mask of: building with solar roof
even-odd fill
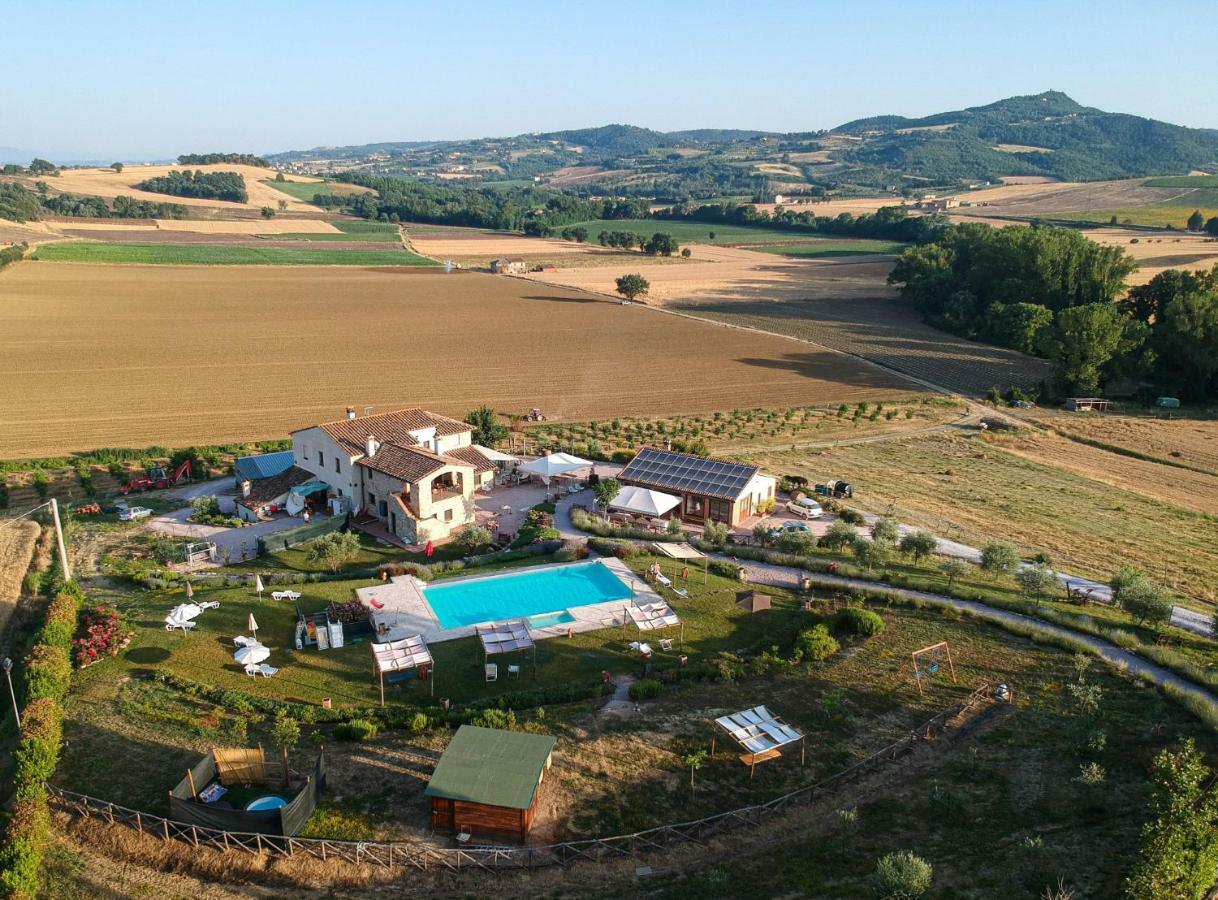
[[[680,498],[680,504],[672,511],[687,523],[703,524],[710,519],[736,527],[745,519],[757,513],[760,505],[776,496],[776,479],[759,471],[757,467],[725,460],[645,447],[634,458],[617,477],[622,484],[638,486],[666,493]]]

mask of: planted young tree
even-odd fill
[[[599,481],[594,487],[594,493],[597,504],[601,506],[607,517],[609,509],[609,505],[617,496],[621,490],[621,483],[615,478],[606,478]]]
[[[309,562],[320,564],[334,573],[346,563],[355,558],[361,549],[358,538],[351,532],[333,532],[317,539],[310,543],[306,557]]]
[[[471,553],[488,546],[491,542],[491,534],[487,528],[476,525],[468,525],[459,532],[454,539],[454,544],[465,553]]]
[[[1187,229],[1191,232],[1198,232],[1202,230],[1206,219],[1200,210],[1195,210],[1187,219]]]
[[[1019,562],[1019,556],[1018,549],[1012,544],[1004,542],[995,542],[987,545],[982,551],[980,562],[981,569],[993,577],[1009,576],[1014,572]]]
[[[1131,615],[1137,624],[1148,624],[1156,629],[1170,623],[1174,603],[1168,590],[1135,568],[1127,565],[1121,567],[1112,579],[1113,600],[1116,605]]]
[[[842,521],[835,521],[818,541],[820,547],[832,550],[839,551],[846,547],[852,546],[855,539],[858,535],[854,527]]]
[[[890,545],[882,541],[869,540],[860,535],[856,535],[851,545],[854,554],[859,563],[869,571],[883,567],[888,561],[890,554]]]
[[[898,522],[893,518],[886,515],[877,519],[871,527],[870,533],[873,540],[891,545],[896,545],[900,537]]]
[[[901,552],[912,557],[915,563],[919,563],[923,558],[931,556],[937,549],[938,542],[934,534],[924,529],[908,533],[901,537],[898,547]]]
[[[301,734],[300,726],[297,720],[287,715],[282,710],[277,713],[272,729],[272,739],[281,756],[283,771],[283,778],[282,783],[285,788],[288,784],[290,771],[289,766],[289,754],[299,741]]]
[[[648,281],[640,274],[626,274],[615,279],[616,291],[628,300],[633,301],[640,296],[644,296],[648,293],[650,286]]]
[[[939,570],[946,580],[946,588],[949,593],[956,582],[967,575],[970,567],[966,561],[957,557],[947,557],[940,562]]]
[[[1151,803],[1153,819],[1144,826],[1141,838],[1141,857],[1126,882],[1126,895],[1133,900],[1148,898],[1187,898],[1197,900],[1206,896],[1218,878],[1218,794],[1209,788],[1213,774],[1191,738],[1175,750],[1165,748],[1154,759],[1151,776],[1154,787]]]
[[[926,895],[932,885],[933,877],[933,870],[930,864],[910,851],[901,851],[888,854],[879,860],[871,877],[872,897],[876,900],[916,900]]]
[[[1015,578],[1023,594],[1032,599],[1039,605],[1043,598],[1056,590],[1058,585],[1058,580],[1054,572],[1044,565],[1040,564],[1033,564],[1019,569],[1015,574]]]
[[[690,778],[691,794],[695,789],[695,773],[703,764],[708,756],[708,752],[704,749],[700,749],[684,755],[683,760],[684,764],[689,767],[690,773]]]
[[[472,426],[471,442],[488,447],[492,447],[497,443],[507,438],[509,429],[504,425],[493,407],[484,404],[468,412],[463,421]]]
[[[752,529],[752,535],[754,540],[759,546],[764,547],[771,541],[771,526],[764,523],[756,523]]]
[[[704,526],[703,539],[707,542],[716,547],[722,547],[726,543],[730,529],[725,523],[719,522],[712,520],[708,520]]]
[[[121,162],[116,162],[111,164],[110,168],[117,173],[121,174],[124,168],[124,164]]]
[[[265,206],[261,208],[261,214],[264,218],[268,219],[272,218],[276,215],[276,211],[273,207]]]

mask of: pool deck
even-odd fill
[[[357,589],[357,597],[369,609],[376,641],[389,641],[419,634],[428,644],[475,636],[475,624],[448,629],[441,626],[423,593],[427,584],[413,575],[394,576],[384,584]],[[624,625],[629,620],[624,610],[633,601],[625,599],[571,607],[564,610],[574,617],[573,621],[543,628],[530,629],[535,640],[552,638]],[[534,567],[495,574],[442,580],[439,584],[450,584],[465,580],[485,580],[510,577],[544,570],[599,563],[607,568],[632,589],[634,603],[652,603],[663,600],[649,584],[637,576],[620,560],[609,556],[594,560]],[[389,629],[384,636],[378,632],[382,623]],[[510,617],[491,621],[512,621],[522,617]],[[373,598],[383,606],[378,610],[372,603]]]

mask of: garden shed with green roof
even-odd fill
[[[462,725],[442,755],[424,794],[430,798],[432,830],[456,832],[459,840],[489,838],[525,841],[533,823],[540,787],[551,762],[556,739],[550,736]]]

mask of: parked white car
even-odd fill
[[[138,506],[134,506],[120,511],[118,515],[119,519],[123,521],[132,521],[147,517],[152,515],[153,511],[149,508]]]
[[[786,509],[793,514],[808,519],[815,519],[820,517],[823,513],[823,509],[818,502],[808,497],[802,497],[798,499],[790,501],[786,504]]]

